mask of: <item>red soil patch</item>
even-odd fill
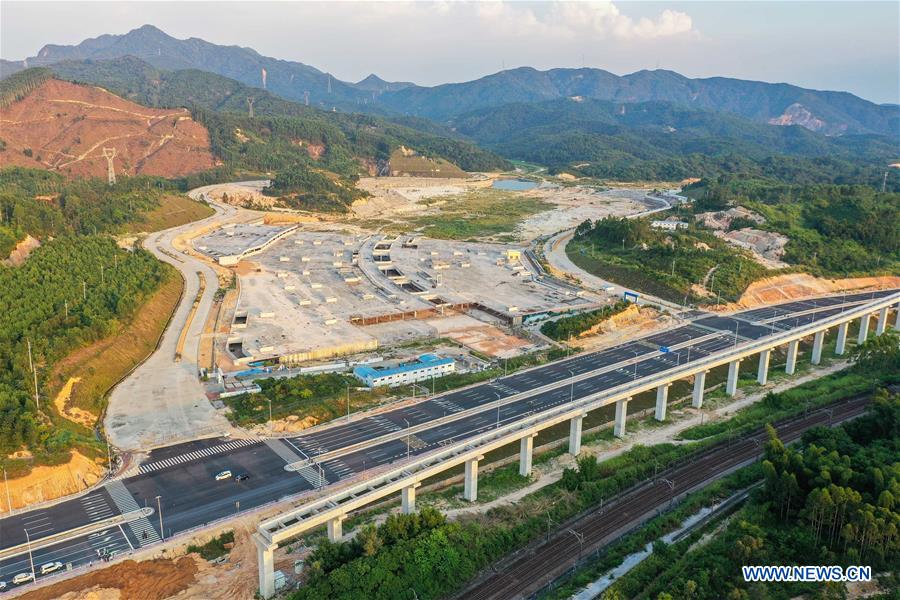
[[[7,150],[0,152],[0,167],[14,165],[53,170],[72,177],[106,177],[107,162],[102,153],[102,147],[117,149],[114,164],[117,174],[141,174],[175,177],[212,168],[214,164],[207,130],[192,119],[187,109],[152,109],[130,102],[100,88],[50,79],[23,99],[0,110],[0,125]]]
[[[195,581],[198,570],[197,562],[190,555],[174,560],[160,559],[141,562],[128,560],[105,569],[83,575],[38,589],[23,595],[21,600],[51,600],[59,598],[65,594],[84,591],[94,588],[120,590],[121,598],[151,600],[161,600],[173,596],[186,589]]]

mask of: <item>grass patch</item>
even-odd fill
[[[178,195],[166,195],[161,198],[157,207],[143,213],[141,217],[130,223],[125,230],[130,233],[158,231],[181,225],[202,219],[214,214],[214,209],[207,204],[193,200],[186,196]]]
[[[204,544],[199,546],[192,544],[187,547],[187,553],[199,553],[204,560],[214,560],[229,553],[231,549],[225,548],[226,544],[234,544],[234,531],[228,531]]]
[[[431,158],[419,155],[405,156],[401,150],[397,149],[390,156],[390,168],[392,173],[421,177],[467,178],[468,174],[456,165],[442,158]]]
[[[690,440],[699,440],[726,433],[737,433],[795,414],[800,410],[817,407],[839,399],[849,397],[875,389],[878,383],[871,375],[853,372],[838,372],[778,393],[770,393],[761,401],[740,410],[730,419],[702,424],[686,429],[679,434],[679,439]]]
[[[500,190],[480,189],[447,199],[439,214],[423,216],[412,221],[412,225],[423,229],[426,236],[438,239],[465,240],[513,233],[521,221],[533,214],[551,209],[555,205],[536,199],[523,197],[518,194]]]
[[[181,297],[184,283],[177,269],[163,262],[164,279],[161,286],[136,313],[133,320],[105,338],[75,351],[56,364],[50,378],[53,398],[70,377],[82,377],[81,381],[74,387],[69,403],[77,407],[99,415],[105,407],[109,390],[124,376],[149,356],[155,349]]]
[[[637,265],[632,266],[617,264],[608,261],[601,255],[602,259],[596,258],[581,244],[573,240],[566,246],[566,254],[574,264],[588,272],[602,278],[625,287],[653,295],[668,301],[680,303],[684,301],[684,293],[675,288],[668,285],[649,275]]]

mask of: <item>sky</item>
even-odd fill
[[[510,67],[531,66],[540,69],[587,66],[605,69],[620,75],[644,69],[670,69],[690,77],[723,76],[793,84],[818,89],[848,91],[875,102],[900,102],[900,2],[724,2],[521,2],[502,0],[479,2],[160,2],[20,2],[0,0],[0,57],[14,61],[36,54],[44,44],[72,44],[106,33],[120,34],[149,22],[176,38],[198,37],[214,43],[252,47],[264,55],[306,63],[346,81],[358,81],[372,72],[389,81],[410,81],[423,85],[472,80]]]

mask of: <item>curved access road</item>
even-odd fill
[[[621,296],[626,292],[639,294],[644,303],[654,304],[668,309],[681,310],[681,306],[654,296],[639,292],[603,279],[586,271],[574,263],[567,255],[566,248],[574,235],[576,229],[571,229],[561,231],[548,238],[544,245],[544,255],[549,264],[556,270],[570,275],[580,280],[585,287],[596,290],[604,291],[612,295]],[[652,196],[651,200],[663,202],[662,206],[637,213],[628,216],[628,218],[638,218],[669,209],[671,205],[666,199]]]
[[[205,434],[221,434],[231,430],[229,422],[214,410],[206,397],[199,375],[197,361],[200,339],[218,287],[218,278],[215,271],[207,262],[183,253],[175,248],[174,241],[178,236],[196,230],[218,226],[239,216],[241,210],[232,206],[210,202],[216,213],[205,219],[150,234],[143,242],[143,246],[161,260],[177,268],[185,280],[184,294],[155,352],[115,387],[111,394],[104,421],[111,443],[121,450],[136,451],[196,438]],[[205,199],[219,185],[210,185],[192,190],[187,194],[195,200]],[[258,189],[268,183],[262,180],[226,184]],[[175,360],[178,341],[186,325],[188,326],[180,359]],[[205,285],[192,318],[191,311],[200,288],[201,275]]]

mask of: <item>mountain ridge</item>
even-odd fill
[[[879,105],[846,92],[808,89],[786,83],[771,83],[722,77],[692,79],[669,70],[643,70],[621,76],[596,68],[538,70],[530,67],[505,70],[472,81],[425,87],[405,82],[387,82],[373,74],[356,83],[346,82],[307,64],[263,56],[252,48],[218,45],[193,37],[180,41],[149,24],[121,35],[106,34],[71,46],[48,44],[34,57],[21,61],[0,62],[0,76],[28,66],[44,66],[65,60],[95,60],[133,55],[158,68],[170,70],[193,68],[222,75],[255,87],[261,87],[284,98],[329,109],[425,117],[442,122],[472,110],[519,102],[535,102],[578,96],[626,104],[662,100],[694,107],[732,113],[773,125],[799,125],[829,135],[876,133],[900,138],[900,106],[888,104]]]

